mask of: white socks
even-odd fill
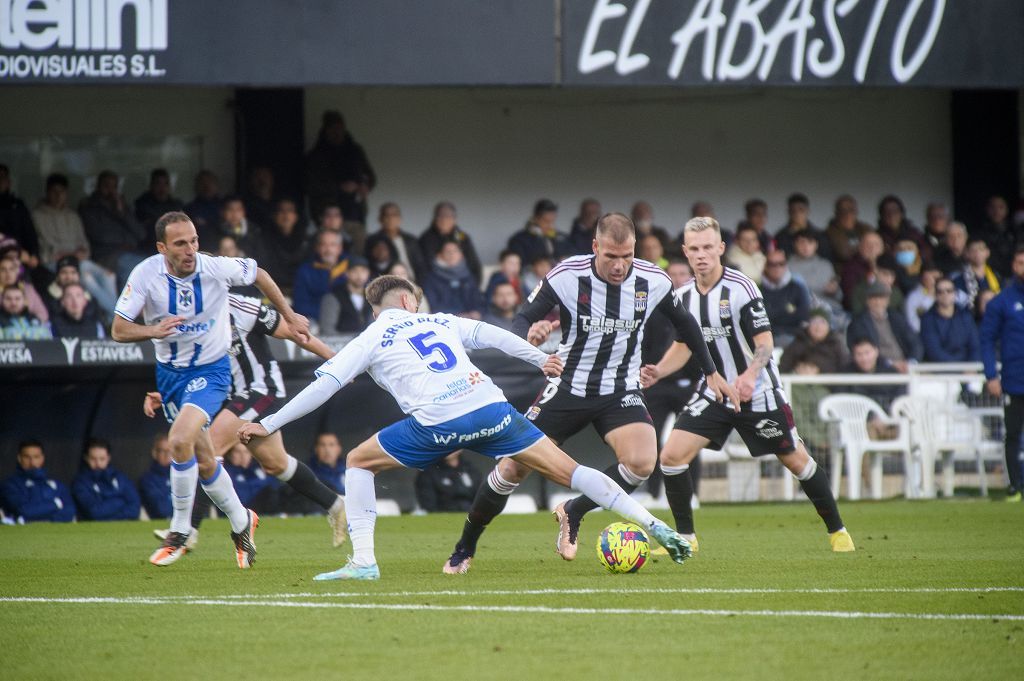
[[[603,473],[595,469],[580,465],[575,471],[571,479],[571,485],[573,490],[580,492],[605,509],[616,513],[624,518],[633,522],[644,528],[649,528],[658,520],[641,505],[633,499],[616,483]]]
[[[498,494],[506,496],[511,495],[518,487],[520,483],[510,482],[502,477],[496,466],[490,473],[487,478],[487,483],[492,490]]]
[[[809,458],[808,462],[800,473],[794,476],[801,482],[809,480],[814,475],[817,470],[817,466],[816,462],[813,458]]]
[[[275,477],[282,482],[288,482],[294,475],[298,466],[298,462],[293,456],[286,454],[287,459],[285,468],[283,472]]]
[[[241,503],[234,488],[229,475],[225,473],[220,462],[218,460],[216,470],[211,478],[207,480],[200,480],[204,490],[214,504],[228,517],[233,532],[238,533],[244,531],[249,522],[249,516],[248,512]]]
[[[199,475],[197,462],[194,456],[189,460],[183,463],[171,462],[170,474],[171,492],[173,512],[169,531],[188,535],[191,531],[191,516],[196,488]]]
[[[374,552],[374,529],[377,516],[374,480],[374,474],[364,469],[351,468],[346,471],[346,493],[345,500],[349,534],[353,549],[352,564],[362,568],[376,563]]]

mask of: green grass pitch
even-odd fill
[[[701,552],[681,567],[662,557],[632,575],[609,575],[599,566],[593,546],[600,529],[615,519],[608,513],[588,515],[581,533],[581,553],[574,563],[565,563],[552,551],[556,526],[548,514],[500,517],[483,538],[478,556],[468,576],[444,576],[439,570],[462,526],[461,514],[380,519],[377,529],[377,554],[383,577],[379,582],[313,583],[311,576],[343,564],[347,547],[332,550],[323,518],[264,519],[257,536],[259,558],[253,570],[235,568],[226,520],[204,524],[199,549],[167,569],[148,565],[156,522],[0,527],[0,677],[7,679],[230,679],[701,679],[1018,679],[1024,654],[1024,506],[986,501],[889,502],[840,505],[859,550],[853,554],[831,554],[819,520],[808,504],[705,506],[697,515]]]

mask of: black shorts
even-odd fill
[[[641,391],[627,391],[605,396],[578,397],[549,383],[525,413],[527,419],[534,422],[538,429],[557,443],[562,443],[591,424],[603,440],[607,433],[621,426],[633,423],[645,423],[654,426]]]
[[[698,393],[693,396],[678,418],[674,428],[706,438],[711,442],[709,449],[720,450],[735,427],[753,457],[771,454],[784,454],[794,451],[799,438],[796,429],[790,404],[780,400],[780,408],[768,411],[758,411],[742,410],[738,413],[718,402]]]
[[[274,395],[265,395],[253,392],[249,397],[231,396],[223,403],[222,408],[247,421],[255,421],[278,410],[282,404],[282,400]]]

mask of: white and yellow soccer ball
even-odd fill
[[[650,540],[646,533],[637,525],[625,522],[616,522],[606,527],[599,535],[596,548],[599,560],[606,569],[613,573],[632,573],[638,571],[647,561],[650,554]]]

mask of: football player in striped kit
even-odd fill
[[[736,386],[741,402],[723,405],[716,402],[718,391],[703,383],[682,410],[673,431],[661,452],[661,469],[664,475],[666,493],[679,533],[688,538],[694,551],[698,550],[690,502],[694,492],[687,467],[702,448],[720,449],[735,427],[753,456],[774,454],[797,479],[826,525],[833,552],[855,551],[854,544],[842,521],[825,471],[810,457],[798,435],[789,403],[772,356],[774,346],[771,325],[758,287],[747,276],[722,264],[724,248],[718,223],[714,218],[696,217],[685,223],[683,249],[696,277],[675,293],[678,303],[700,321],[704,339],[718,369]],[[656,365],[643,366],[641,377],[645,388],[682,367],[689,357],[691,349],[675,342]]]
[[[511,330],[536,345],[544,343],[555,328],[562,331],[557,353],[565,364],[561,376],[551,378],[525,416],[558,445],[590,424],[615,452],[617,462],[603,472],[630,493],[651,475],[657,459],[657,436],[640,389],[641,345],[645,321],[658,309],[674,324],[682,348],[691,347],[717,400],[737,394],[715,367],[695,319],[673,300],[671,280],[659,267],[633,257],[636,231],[628,216],[613,212],[598,220],[592,255],[570,257],[552,269],[528,298]],[[530,471],[511,459],[501,460],[479,489],[455,549],[443,568],[444,574],[465,574],[476,551],[477,542],[488,523],[502,511],[508,498]],[[555,548],[564,560],[574,560],[577,550],[577,534],[582,517],[597,505],[582,496],[559,505],[554,514],[560,526]],[[544,318],[557,306],[560,319],[549,323]]]

